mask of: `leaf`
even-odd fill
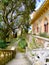
[[[0,22],[2,22],[2,15],[0,13]]]
[[[7,6],[9,2],[8,0],[2,0],[3,4]]]

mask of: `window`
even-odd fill
[[[49,22],[45,21],[44,26],[44,32],[48,32],[48,23]]]
[[[39,29],[37,25],[37,32],[39,32]]]

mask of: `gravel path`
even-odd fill
[[[21,52],[17,53],[16,52],[16,57],[11,61],[7,64],[5,65],[31,65],[31,64],[26,58],[24,55],[24,53],[19,53]]]

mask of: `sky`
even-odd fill
[[[36,0],[36,6],[35,10],[38,10],[45,0]]]
[[[36,0],[36,5],[34,6],[36,6],[35,10],[38,10],[45,0]],[[30,17],[31,15],[31,20],[33,18],[32,14],[34,13],[31,13]]]

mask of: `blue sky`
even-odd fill
[[[36,0],[36,9],[34,10],[37,10],[42,4],[45,0]]]
[[[36,7],[43,3],[45,1],[43,0],[36,0]]]

